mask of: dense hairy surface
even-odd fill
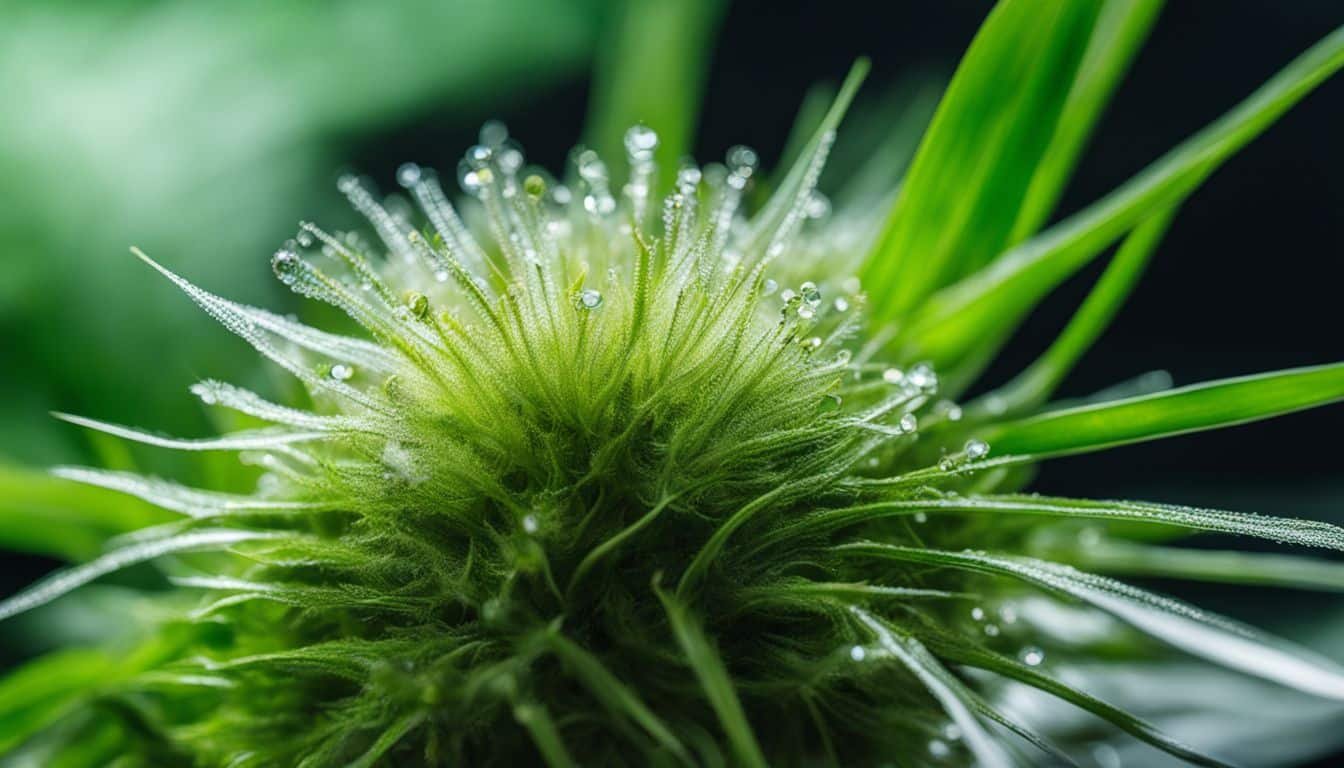
[[[500,124],[488,124],[457,172],[468,199],[454,208],[432,171],[408,164],[397,175],[412,200],[378,197],[356,177],[340,184],[378,239],[306,225],[272,260],[278,278],[298,293],[344,310],[368,336],[336,335],[213,295],[146,258],[195,302],[306,386],[305,407],[282,406],[227,383],[206,380],[192,389],[206,404],[236,411],[259,426],[219,437],[184,441],[72,416],[68,420],[132,440],[180,450],[229,450],[265,471],[254,495],[228,495],[119,472],[66,468],[62,476],[148,499],[184,518],[126,536],[103,555],[0,603],[0,619],[31,609],[111,571],[159,557],[175,586],[144,640],[110,676],[22,728],[0,729],[18,764],[289,765],[807,765],[1067,763],[1078,745],[1064,728],[1056,748],[1002,694],[1020,684],[1060,698],[1169,753],[1200,764],[1220,764],[1086,691],[1070,662],[1158,657],[1173,648],[1320,697],[1344,700],[1344,670],[1334,662],[1216,615],[1073,566],[1198,561],[1199,555],[1145,543],[1158,531],[1218,531],[1344,551],[1344,530],[1322,523],[1148,503],[1048,498],[1020,493],[1040,458],[1295,410],[1341,397],[1344,375],[1336,365],[1161,392],[1143,379],[1128,400],[1039,411],[1057,377],[1159,238],[1170,209],[1139,219],[1089,304],[1039,369],[964,408],[954,403],[995,345],[962,348],[987,321],[967,297],[1037,273],[1062,236],[1027,242],[1014,273],[994,264],[937,294],[896,301],[864,254],[914,241],[875,199],[835,212],[814,187],[862,70],[856,70],[783,177],[764,181],[752,150],[734,147],[723,164],[657,169],[653,131],[631,128],[621,188],[596,153],[579,148],[563,183],[529,167]],[[1299,586],[1338,588],[1335,564],[1285,558],[1257,573]],[[1206,174],[1236,121],[1212,133],[1213,154],[1179,151],[1150,185]],[[5,684],[37,701],[43,667]],[[901,286],[957,270],[904,266]],[[100,656],[51,661],[53,670],[96,669]],[[961,302],[960,313],[926,337],[917,334]],[[925,143],[908,183],[927,180]],[[949,100],[973,86],[955,80]],[[855,275],[878,280],[877,297]]]

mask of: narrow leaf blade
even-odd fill
[[[918,151],[862,278],[870,293],[875,316],[883,321],[899,317],[962,270],[962,265],[983,262],[1005,248],[1037,162],[1046,152],[1069,92],[1072,75],[1082,59],[1099,6],[1096,2],[1042,3],[1031,0],[1007,0],[998,4],[980,29],[962,61]]]
[[[984,433],[997,454],[1045,457],[1083,453],[1120,445],[1250,422],[1344,400],[1344,362],[1214,381],[1145,396],[1054,411],[991,427]]]

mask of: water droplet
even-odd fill
[[[990,637],[996,637],[1000,635],[1000,628],[995,624],[986,624],[984,628],[984,633]]]
[[[755,150],[743,145],[735,145],[728,150],[725,157],[727,165],[731,172],[744,178],[750,176],[756,168],[759,162],[759,157]]]
[[[949,406],[946,412],[946,416],[949,421],[955,422],[960,421],[963,415],[962,407],[953,404]]]
[[[582,308],[591,310],[599,308],[602,304],[604,299],[601,293],[593,289],[584,289],[579,296],[579,303]]]
[[[899,384],[904,381],[905,375],[903,371],[897,368],[888,368],[883,371],[882,377],[885,382],[891,384]]]
[[[814,336],[807,339],[802,342],[803,347],[810,350],[814,350],[818,348],[822,345],[822,340],[820,337]]]
[[[688,165],[683,167],[678,171],[677,180],[677,185],[681,193],[685,195],[689,195],[694,193],[696,187],[702,179],[702,173],[699,168],[693,165]]]
[[[986,611],[981,607],[977,606],[971,609],[971,618],[977,622],[982,621],[986,618]]]
[[[429,304],[428,298],[423,294],[416,292],[409,292],[406,297],[406,304],[412,315],[418,318],[423,318],[428,310]]]
[[[293,251],[282,249],[274,254],[272,260],[272,268],[278,279],[284,284],[290,286],[294,285],[297,281],[302,264],[301,260]]]
[[[814,282],[808,281],[801,284],[799,291],[804,303],[809,306],[814,308],[820,305],[821,301],[821,295],[817,286]]]
[[[780,298],[782,302],[787,304],[793,301],[797,297],[797,293],[791,289],[784,289],[780,294]]]
[[[595,151],[588,148],[578,153],[575,161],[577,169],[582,179],[591,183],[596,182],[606,183],[608,177],[605,165]]]
[[[404,187],[410,187],[419,182],[422,176],[422,169],[418,164],[411,162],[406,162],[399,166],[396,171],[396,179],[398,183]]]
[[[829,215],[831,211],[831,205],[829,199],[823,194],[813,190],[804,206],[804,214],[811,219],[822,219]]]
[[[815,317],[815,309],[810,305],[804,304],[798,308],[797,313],[800,318],[805,320],[809,320]]]
[[[778,284],[776,280],[772,279],[766,279],[762,285],[762,296],[770,296],[778,290]]]
[[[849,651],[849,655],[852,660],[858,662],[863,661],[866,657],[866,651],[864,647],[859,645],[853,645]]]
[[[502,148],[498,154],[498,165],[501,171],[510,176],[518,171],[522,166],[524,162],[524,156],[522,151],[517,146],[509,145]]]
[[[951,747],[945,742],[939,739],[933,739],[928,744],[928,749],[929,753],[933,758],[941,760],[951,756]]]
[[[464,161],[459,167],[459,184],[463,191],[475,197],[483,197],[488,179],[493,178],[489,174],[488,169],[474,169]]]
[[[1035,646],[1027,646],[1020,651],[1019,658],[1022,663],[1028,666],[1035,667],[1041,665],[1045,659],[1045,654],[1043,650]]]
[[[932,367],[925,363],[920,363],[913,367],[908,374],[907,378],[910,384],[917,389],[927,392],[935,390],[938,384],[938,379]]]
[[[534,174],[530,174],[524,180],[523,185],[525,193],[530,197],[537,199],[541,198],[545,194],[546,188],[546,182],[540,175]]]
[[[846,349],[842,349],[836,353],[835,363],[840,366],[844,366],[848,364],[852,358],[852,352]]]
[[[487,146],[497,146],[504,143],[508,138],[509,134],[506,126],[502,121],[492,119],[485,122],[480,129],[478,137],[480,144]]]
[[[960,727],[954,723],[946,723],[941,730],[944,738],[950,741],[959,741],[962,737],[962,731]]]
[[[850,307],[849,301],[843,297],[837,297],[833,302],[833,306],[837,312],[846,312]]]
[[[339,363],[331,366],[329,374],[332,379],[339,381],[348,381],[353,377],[354,371],[352,367],[348,365]]]
[[[926,523],[928,519],[928,514],[922,511],[918,511],[913,515],[913,519],[915,523],[922,524]]]
[[[658,145],[658,138],[656,132],[647,126],[643,125],[634,125],[626,131],[624,138],[624,145],[631,159],[642,160],[650,158],[653,151]]]
[[[898,424],[899,430],[907,434],[914,432],[917,428],[917,417],[912,413],[905,413],[900,417]]]
[[[313,235],[305,229],[296,234],[295,240],[298,245],[305,248],[312,246],[314,242]]]
[[[1014,624],[1018,619],[1017,609],[1010,605],[1004,605],[999,608],[998,613],[1001,621],[1005,624]]]
[[[450,275],[447,270],[438,270],[434,272],[434,277],[437,282],[442,283],[449,281]]]
[[[474,167],[481,168],[491,160],[494,153],[492,147],[479,144],[471,147],[466,152],[465,157]]]
[[[357,176],[348,173],[342,175],[338,178],[337,185],[338,190],[347,194],[354,191],[358,187],[359,183]]]
[[[964,447],[964,451],[968,459],[974,460],[982,458],[989,453],[989,445],[983,440],[973,438],[967,441]]]
[[[522,527],[525,532],[529,534],[533,534],[537,532],[539,525],[538,521],[535,515],[529,514],[522,518]]]

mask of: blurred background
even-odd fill
[[[652,19],[655,39],[681,57],[684,76],[703,80],[699,114],[687,113],[696,156],[711,160],[738,142],[756,147],[768,167],[779,154],[808,87],[840,78],[859,54],[875,64],[853,121],[870,130],[903,106],[918,110],[949,74],[991,5],[986,2],[892,2],[878,14],[870,3],[745,0],[670,11],[676,0],[471,0],[460,2],[201,2],[0,0],[0,520],[27,519],[57,525],[94,497],[43,477],[42,468],[59,462],[130,466],[198,482],[239,482],[224,468],[102,441],[49,416],[56,409],[188,436],[216,429],[186,386],[211,375],[275,391],[286,385],[253,354],[127,253],[132,244],[215,293],[290,312],[299,304],[270,277],[269,255],[306,218],[337,228],[355,225],[333,183],[342,171],[362,172],[390,189],[396,165],[410,159],[450,172],[484,120],[501,118],[535,161],[557,170],[583,133],[596,71],[635,18]],[[1152,369],[1166,369],[1177,383],[1344,359],[1340,295],[1344,249],[1344,78],[1325,84],[1219,172],[1185,205],[1130,304],[1061,394],[1083,395]],[[1286,62],[1344,21],[1338,0],[1170,2],[1096,133],[1058,212],[1061,216],[1093,201],[1245,96]],[[1139,498],[1344,521],[1344,479],[1336,446],[1344,429],[1344,406],[1229,430],[1059,461],[1043,469],[1039,489],[1063,494]],[[1337,596],[1160,585],[1240,617],[1301,637],[1337,657],[1344,655],[1344,610]],[[1030,319],[985,383],[997,383],[1031,360],[1063,324],[1099,271],[1100,264],[1072,281]],[[35,552],[3,556],[0,595],[98,547],[98,537],[25,547],[21,527],[0,524],[0,545]],[[34,650],[10,634],[0,638],[0,663]]]

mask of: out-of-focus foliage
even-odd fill
[[[541,0],[272,2],[21,2],[0,2],[0,265],[0,369],[0,460],[44,463],[88,456],[73,431],[55,428],[46,412],[56,407],[177,429],[206,429],[201,412],[181,398],[179,388],[195,374],[253,366],[242,346],[208,343],[210,325],[150,280],[126,251],[131,244],[162,255],[247,302],[275,302],[265,263],[254,258],[291,233],[299,217],[336,200],[330,184],[352,140],[428,109],[483,108],[585,73],[604,7],[597,2],[554,3]]]

